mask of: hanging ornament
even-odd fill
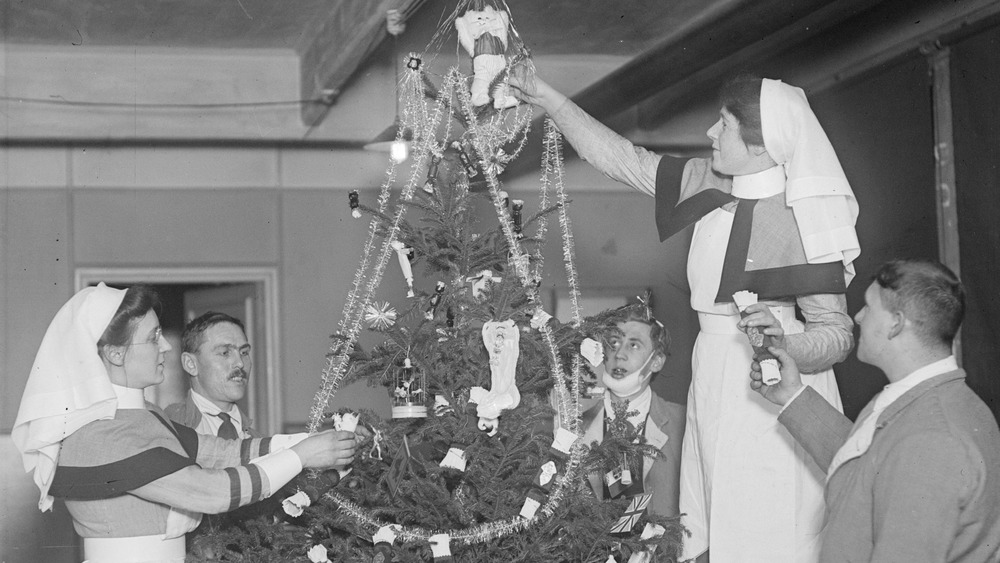
[[[503,279],[493,275],[492,270],[483,270],[472,276],[467,277],[466,280],[470,284],[471,294],[474,299],[479,299],[483,291],[488,283],[498,283]]]
[[[494,154],[487,159],[486,165],[486,169],[489,174],[496,176],[503,172],[507,164],[510,160],[510,158],[502,149],[498,149],[495,154]]]
[[[472,58],[474,75],[470,90],[472,104],[477,107],[489,104],[492,95],[494,108],[501,109],[515,106],[520,102],[512,96],[507,95],[507,85],[504,79],[490,93],[490,87],[506,69],[507,61],[504,55],[508,44],[508,31],[510,16],[505,10],[498,10],[486,4],[481,10],[468,10],[461,16],[455,18],[455,25],[460,43]]]
[[[411,52],[408,55],[408,59],[406,65],[408,69],[415,71],[420,70],[423,61],[419,53]]]
[[[622,515],[611,528],[610,532],[613,534],[629,534],[647,508],[651,499],[652,494],[641,494],[632,498],[629,504]]]
[[[283,511],[290,516],[294,518],[301,516],[304,511],[304,509],[312,504],[312,502],[309,496],[306,492],[299,490],[293,495],[284,499],[282,502]]]
[[[549,314],[540,307],[539,307],[532,316],[530,323],[531,327],[537,330],[541,330],[548,322],[548,321],[552,319],[552,315]]]
[[[459,159],[466,172],[466,175],[471,179],[478,175],[479,171],[466,151],[464,146],[461,142],[456,140],[451,143],[450,145],[458,154]]]
[[[657,546],[655,543],[645,549],[647,550],[633,552],[628,560],[628,563],[652,563],[654,560],[654,556]],[[640,540],[647,541],[656,538],[662,537],[666,530],[663,526],[647,522],[640,536]]]
[[[372,427],[373,434],[372,441],[372,445],[368,453],[369,459],[376,459],[381,460],[383,459],[382,450],[382,446],[384,439],[382,433],[379,429]]]
[[[309,560],[313,563],[331,563],[328,557],[328,552],[326,547],[320,544],[318,544],[309,549],[307,555]]]
[[[482,330],[483,340],[490,357],[491,387],[489,391],[479,387],[470,388],[470,397],[477,405],[477,413],[480,419],[478,427],[492,436],[498,431],[498,419],[502,411],[515,408],[520,402],[520,394],[516,384],[515,372],[519,351],[519,341],[520,333],[517,329],[513,320],[502,321],[490,321],[485,323]]]
[[[432,155],[430,164],[428,168],[427,177],[422,189],[427,193],[430,194],[434,193],[436,186],[436,179],[438,171],[438,164],[440,159],[436,156]]]
[[[443,281],[437,281],[435,288],[435,294],[430,298],[429,307],[425,313],[425,318],[428,320],[433,320],[436,309],[440,302],[446,285]]]
[[[400,529],[398,525],[381,526],[372,538],[375,552],[372,559],[372,563],[389,563],[392,559],[392,545],[395,541],[397,534]]]
[[[501,190],[499,193],[500,199],[502,204],[505,208],[509,207],[510,201],[508,193],[505,191]]]
[[[412,256],[412,249],[406,246],[398,240],[391,241],[392,248],[396,251],[398,260],[407,285],[407,297],[411,298],[414,297],[413,284],[413,277],[411,260]]]
[[[581,342],[580,349],[581,354],[588,362],[592,367],[597,367],[604,363],[604,353],[603,346],[600,342],[588,337]]]
[[[392,326],[395,322],[397,318],[397,311],[386,301],[381,304],[371,304],[366,308],[365,321],[369,323],[370,328],[377,330],[384,330]]]
[[[446,563],[453,560],[450,550],[450,538],[449,534],[443,533],[433,535],[429,539],[433,557],[435,562],[440,563]]]
[[[512,222],[514,231],[518,239],[523,238],[522,229],[522,212],[524,204],[524,200],[512,200]]]
[[[467,464],[464,450],[453,445],[449,449],[445,457],[440,463],[440,467],[454,469],[460,472],[464,472]]]
[[[359,198],[359,192],[356,190],[352,190],[349,194],[349,202],[352,216],[357,219],[361,217],[360,205]]]
[[[414,368],[410,359],[406,357],[403,367],[396,372],[393,396],[392,419],[407,418],[425,418],[427,414],[427,409],[423,402],[424,392],[426,388],[426,377],[422,370]]]
[[[522,517],[529,520],[534,517],[538,509],[546,500],[546,495],[535,489],[531,489],[527,494],[523,505],[519,514]]]
[[[440,417],[455,413],[455,410],[443,395],[437,394],[439,395],[435,395],[435,399],[433,408],[435,416]]]

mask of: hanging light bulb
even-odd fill
[[[389,152],[391,159],[398,164],[408,159],[410,146],[413,137],[411,129],[405,128],[400,135],[402,125],[399,114],[399,93],[395,92],[395,108],[396,112],[393,124],[376,136],[372,141],[363,147],[367,150]],[[392,56],[394,75],[394,87],[398,87],[399,79],[397,56],[397,37],[406,29],[400,10],[387,10],[387,31],[393,38],[393,51]]]

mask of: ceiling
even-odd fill
[[[724,76],[749,64],[763,72],[776,74],[811,91],[857,76],[926,41],[962,31],[977,22],[994,21],[1000,9],[994,0],[939,1],[927,0],[506,0],[514,26],[536,61],[555,61],[574,72],[573,98],[600,119],[644,142],[664,148],[690,146],[694,137],[704,140],[702,120],[691,132],[683,115],[712,106],[709,94]],[[4,43],[70,49],[81,47],[241,50],[291,50],[298,55],[302,99],[335,98],[352,87],[358,72],[388,38],[384,13],[392,7],[403,12],[408,28],[398,39],[397,48],[424,51],[440,23],[457,8],[453,0],[0,0],[0,30]],[[305,103],[301,118],[308,127],[323,122],[329,106]],[[458,50],[453,33],[435,47],[443,51]]]

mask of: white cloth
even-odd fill
[[[192,389],[191,394],[194,403],[203,415],[199,423],[195,429],[198,433],[217,436],[219,428],[222,423],[222,419],[217,416],[221,411],[218,406]],[[227,413],[236,429],[238,436],[242,439],[251,438],[244,431],[244,427],[240,410],[233,404]]]
[[[33,473],[33,479],[40,491],[39,509],[44,511],[50,510],[54,499],[48,494],[58,461],[60,444],[63,439],[94,420],[113,418],[117,407],[117,399],[106,369],[98,354],[97,343],[123,300],[125,291],[111,288],[101,283],[96,286],[83,289],[75,295],[58,311],[44,335],[28,378],[11,435],[15,445],[21,453],[25,471]]]
[[[886,386],[871,402],[872,409],[858,420],[848,438],[835,455],[827,472],[827,480],[845,463],[864,454],[870,448],[877,426],[878,418],[884,411],[889,406],[905,393],[920,383],[938,375],[957,370],[958,366],[954,355],[948,357],[923,367],[913,372],[902,379]]]
[[[855,228],[858,211],[858,204],[833,148],[801,89],[772,79],[763,79],[760,100],[762,132],[766,150],[776,163],[783,166],[787,177],[786,201],[793,209],[809,264],[843,261],[845,269],[845,281],[849,284],[854,275],[853,261],[861,254]]]
[[[685,539],[682,560],[696,557],[710,548],[713,561],[753,563],[763,561],[807,563],[817,560],[825,506],[823,500],[823,472],[777,421],[778,408],[750,388],[748,376],[753,352],[744,333],[735,326],[740,318],[733,303],[715,303],[724,259],[734,215],[720,207],[697,222],[689,253],[688,272],[692,307],[698,312],[701,327],[692,356],[692,380],[687,403],[687,423],[681,458],[680,510],[691,537]],[[835,407],[842,408],[832,369],[802,377]],[[771,308],[788,334],[802,333],[805,326],[795,318],[793,305]]]

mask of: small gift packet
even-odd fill
[[[766,348],[771,345],[771,338],[756,327],[746,327],[745,332],[761,366],[762,380],[765,385],[773,385],[779,382],[781,378],[778,361]],[[756,293],[747,291],[739,291],[733,294],[733,298],[742,318],[749,316],[744,310],[749,306],[758,302],[758,297]]]

